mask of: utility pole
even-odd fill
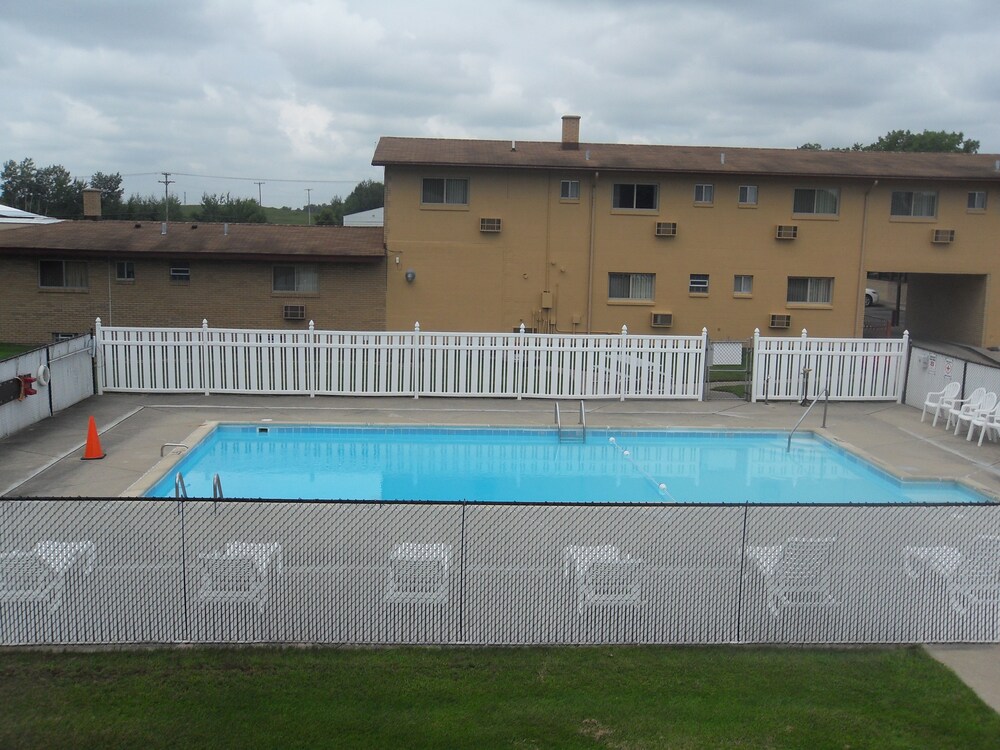
[[[165,222],[169,222],[169,185],[176,181],[168,180],[171,173],[163,172],[164,180],[157,181],[165,185]]]
[[[262,199],[261,186],[267,183],[260,181],[254,182],[258,187],[258,203],[259,207],[262,207]]]
[[[307,225],[311,225],[311,188],[305,190],[307,193]]]

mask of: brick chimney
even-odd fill
[[[100,219],[102,214],[101,197],[101,190],[96,188],[83,188],[83,210],[84,218],[95,220]]]
[[[580,115],[566,115],[562,117],[562,149],[567,150],[579,150]]]

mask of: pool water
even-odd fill
[[[787,453],[787,433],[751,431],[692,431],[588,430],[585,442],[560,441],[555,429],[324,427],[219,425],[146,494],[151,497],[173,497],[176,472],[182,473],[189,497],[211,497],[213,477],[217,472],[226,498],[518,502],[837,503],[964,503],[988,501],[986,497],[954,482],[899,481],[856,456],[812,434],[796,435]]]

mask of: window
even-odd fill
[[[834,189],[803,189],[799,188],[794,190],[793,207],[793,213],[802,214],[836,215],[838,213],[839,191]]]
[[[788,277],[787,302],[792,303],[803,303],[830,304],[832,300],[832,294],[833,278],[825,277]]]
[[[614,300],[632,300],[653,301],[655,292],[655,274],[641,273],[609,273],[609,285],[608,298]]]
[[[712,204],[714,200],[714,186],[711,184],[696,184],[694,191],[694,202],[702,204]]]
[[[754,185],[745,185],[739,187],[739,194],[738,203],[742,206],[756,206],[758,202],[758,186]]]
[[[981,211],[986,209],[987,192],[983,191],[969,191],[967,205],[968,210]]]
[[[936,210],[937,196],[936,192],[912,191],[893,191],[891,197],[891,216],[914,217],[936,217]]]
[[[88,270],[86,261],[69,261],[41,260],[39,264],[39,286],[43,288],[53,288],[84,289],[88,288]]]
[[[691,274],[689,278],[689,293],[694,294],[707,294],[709,290],[709,274]]]
[[[753,275],[734,275],[733,293],[739,295],[748,295],[752,294],[753,284]]]
[[[424,178],[422,188],[422,204],[443,204],[468,205],[468,180],[455,178]]]
[[[318,275],[316,267],[311,265],[282,265],[273,267],[273,275],[272,292],[304,292],[309,293],[318,291]]]
[[[580,182],[577,180],[561,180],[560,197],[563,200],[579,200],[580,196]]]
[[[654,184],[613,184],[613,209],[648,209],[655,210],[658,206],[658,185]]]
[[[130,261],[118,261],[116,264],[116,280],[121,281],[134,281],[135,275],[134,262]]]
[[[169,271],[169,277],[171,281],[190,281],[190,267],[188,262],[184,261],[176,261],[171,263]]]

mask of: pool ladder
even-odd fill
[[[561,417],[560,407],[558,402],[554,403],[555,421],[559,442],[586,442],[586,421],[584,401],[582,399],[579,403],[579,419],[578,426],[574,427],[563,427]]]
[[[176,472],[174,484],[175,494],[175,498],[179,499],[188,497],[186,486],[183,476],[180,472]],[[212,484],[213,500],[223,499],[223,494],[220,475],[217,472],[213,477]]]

